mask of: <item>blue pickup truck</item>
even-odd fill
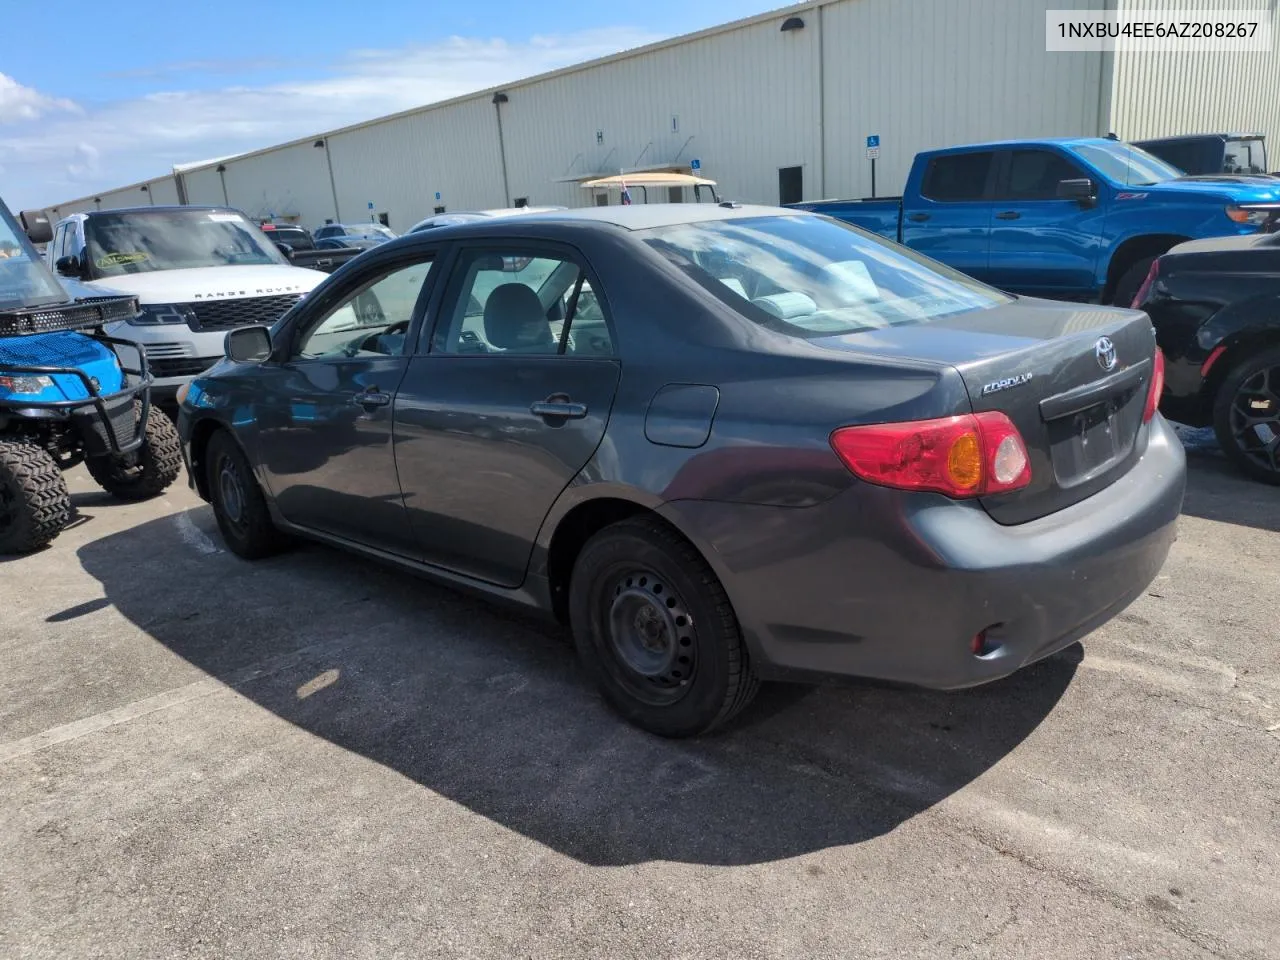
[[[1280,180],[1273,185],[1264,178],[1186,178],[1178,169],[1129,144],[1105,137],[996,142],[918,153],[902,198],[808,202],[792,206],[832,216],[899,242],[996,287],[1018,294],[1129,305],[1157,256],[1188,239],[1274,231],[1280,223]]]

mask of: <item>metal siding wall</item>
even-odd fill
[[[207,167],[183,173],[189,203],[193,204],[220,205],[224,203],[221,179],[216,171],[216,167]]]
[[[805,29],[780,33],[782,17],[567,75],[510,88],[502,111],[512,199],[527,196],[532,204],[555,203],[578,207],[593,203],[591,195],[575,184],[555,183],[559,177],[601,170],[616,174],[621,169],[700,158],[704,175],[717,180],[722,196],[771,203],[778,202],[778,167],[802,165],[806,195],[816,195],[817,170],[816,12],[804,11]],[[678,118],[678,131],[671,131],[673,114]],[[596,131],[604,132],[603,143],[597,143]]]
[[[494,108],[486,99],[478,99],[427,111],[332,136],[330,144],[342,215],[346,222],[370,220],[369,202],[375,203],[373,213],[389,212],[393,229],[403,231],[433,212],[435,191],[443,194],[439,204],[455,210],[503,206],[500,157]]]
[[[100,209],[107,210],[151,205],[147,192],[142,191],[140,184],[134,186],[97,194],[101,201]],[[90,209],[94,209],[91,204]]]
[[[1270,52],[1233,53],[1228,51],[1165,53],[1116,52],[1114,60],[1114,76],[1111,121],[1113,130],[1124,139],[1144,139],[1187,133],[1228,132],[1262,132],[1268,136],[1268,161],[1272,170],[1280,170],[1280,5],[1272,0],[1269,12],[1263,3],[1215,0],[1161,0],[1157,5],[1149,0],[1122,0],[1122,9],[1135,12],[1154,7],[1181,9],[1226,9],[1259,8],[1257,12],[1271,20],[1276,47]]]
[[[877,166],[877,195],[900,195],[915,152],[969,142],[1022,137],[1098,135],[1102,57],[1089,53],[1047,53],[1044,48],[1046,9],[1101,9],[1103,0],[966,0],[845,0],[824,9],[824,52],[827,197],[870,196],[870,164],[865,158],[865,136],[879,133],[882,147]]]
[[[273,215],[277,218],[301,217],[304,225],[315,226],[334,216],[332,193],[324,149],[314,147],[312,140],[244,158],[225,161],[228,203],[252,218],[264,218]],[[217,184],[217,199],[211,202],[221,203],[221,187]]]
[[[172,176],[149,182],[149,187],[154,205],[177,205],[179,201],[176,182]]]

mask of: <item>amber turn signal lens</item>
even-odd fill
[[[947,462],[947,469],[949,477],[956,487],[962,490],[976,489],[982,478],[983,466],[981,449],[978,437],[975,433],[965,433],[957,437],[950,449]]]

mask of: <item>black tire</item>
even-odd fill
[[[577,558],[571,579],[569,602],[571,627],[579,657],[611,706],[627,721],[666,738],[704,734],[729,721],[749,703],[759,689],[734,611],[720,582],[696,549],[668,526],[651,518],[634,518],[609,525],[590,539]]]
[[[211,437],[206,452],[208,490],[220,531],[229,549],[240,557],[251,560],[263,558],[280,551],[287,543],[285,536],[274,526],[264,497],[247,458],[231,436],[221,429]]]
[[[1215,396],[1214,409],[1214,429],[1223,451],[1238,469],[1255,480],[1274,485],[1280,485],[1280,347],[1273,347],[1244,360],[1228,371]]]
[[[0,553],[7,554],[27,553],[45,546],[59,534],[69,519],[71,508],[70,496],[61,471],[53,456],[41,446],[27,439],[0,439]]]
[[[1126,269],[1117,282],[1112,294],[1110,304],[1129,308],[1132,304],[1133,300],[1146,278],[1156,257],[1152,256],[1140,259]]]
[[[96,483],[115,498],[127,501],[140,501],[156,497],[174,483],[180,472],[182,465],[180,442],[175,425],[166,414],[153,406],[148,415],[143,446],[135,453],[121,457],[89,457],[85,464]]]

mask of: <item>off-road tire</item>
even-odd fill
[[[1271,459],[1255,447],[1252,452],[1245,449],[1246,438],[1238,432],[1232,417],[1238,418],[1243,414],[1241,388],[1251,381],[1259,383],[1259,375],[1270,372],[1265,378],[1271,391],[1271,412],[1274,418],[1280,405],[1280,352],[1280,347],[1273,347],[1243,360],[1228,371],[1218,388],[1214,401],[1213,424],[1218,441],[1225,455],[1238,469],[1254,480],[1273,485],[1280,485],[1280,451],[1276,451]],[[1262,463],[1261,459],[1269,459],[1269,463]]]
[[[139,501],[152,498],[163,492],[178,478],[182,465],[180,442],[176,428],[168,416],[153,406],[148,414],[144,443],[140,449],[128,457],[101,456],[86,458],[86,465],[95,482],[107,492],[118,499],[126,501]],[[138,405],[138,416],[142,408]]]
[[[1111,296],[1110,303],[1115,306],[1130,307],[1134,298],[1144,282],[1156,257],[1152,256],[1140,259],[1126,269],[1117,282]]]
[[[207,472],[207,488],[221,534],[229,549],[241,558],[255,560],[277,553],[287,545],[289,539],[274,525],[264,496],[246,456],[229,433],[220,429],[210,439],[204,456]],[[233,506],[228,502],[223,473],[232,470],[239,485],[240,504]]]
[[[31,440],[15,439],[0,439],[0,554],[27,553],[45,546],[59,534],[68,521],[71,511],[70,496],[60,469],[52,454]]]
[[[657,519],[640,517],[621,521],[602,529],[589,540],[576,559],[569,591],[570,622],[578,656],[610,705],[626,720],[648,731],[668,738],[701,735],[725,724],[749,704],[759,687],[734,610],[720,581],[700,553],[677,532]],[[617,627],[620,597],[639,589],[644,579],[652,580],[643,586],[672,609],[687,612],[669,625],[684,621],[675,640],[691,656],[693,676],[687,678],[669,669],[664,677],[640,677],[618,652]],[[646,682],[653,685],[653,697],[673,697],[665,702],[653,702]],[[638,571],[632,584],[627,571]],[[649,637],[661,648],[661,638]]]

